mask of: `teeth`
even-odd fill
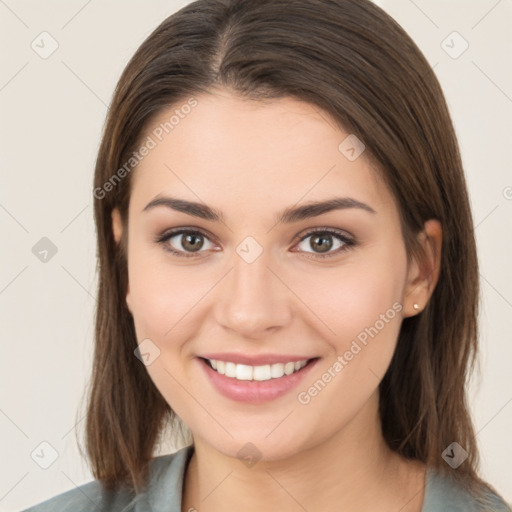
[[[232,362],[225,362],[225,376],[230,377],[236,377],[236,364]]]
[[[270,366],[271,377],[274,378],[278,378],[284,375],[284,364],[278,363],[279,364],[274,364]]]
[[[272,376],[271,369],[271,365],[265,365],[263,366],[258,366],[253,368],[253,380],[262,381],[269,380]]]
[[[270,365],[256,366],[252,366],[241,364],[236,364],[232,362],[227,362],[219,360],[208,359],[213,369],[225,376],[239,380],[252,381],[266,381],[272,379],[280,378],[285,375],[289,375],[301,369],[307,364],[308,360],[293,362],[289,362],[285,364],[279,363]]]
[[[254,367],[246,365],[238,364],[236,366],[235,378],[239,380],[252,380],[253,378],[253,368]]]
[[[289,375],[294,372],[294,366],[295,366],[293,362],[288,362],[290,363],[286,363],[284,367],[284,373],[287,375]]]

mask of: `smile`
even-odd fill
[[[266,381],[283,377],[285,375],[290,375],[302,369],[308,362],[308,360],[293,362],[270,364],[258,366],[253,366],[212,359],[206,359],[210,366],[218,373],[227,377],[239,380],[248,381]]]
[[[289,357],[279,356],[271,356],[251,357],[239,355],[232,357],[244,362],[225,361],[219,358],[212,358],[213,354],[208,357],[198,357],[202,371],[215,390],[225,397],[234,401],[258,404],[276,399],[292,391],[309,374],[319,361],[319,357],[308,359],[303,358],[296,361],[289,361]],[[250,359],[259,364],[255,365],[246,364]]]

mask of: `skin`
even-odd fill
[[[418,237],[425,249],[425,257],[408,263],[396,202],[364,154],[350,162],[337,148],[349,133],[338,128],[328,114],[311,105],[288,97],[264,103],[244,100],[227,91],[218,90],[210,95],[197,95],[198,105],[141,161],[134,173],[128,220],[128,287],[125,300],[132,314],[139,343],[149,337],[161,353],[146,369],[158,390],[193,433],[195,450],[185,476],[182,510],[307,511],[343,510],[420,511],[424,496],[425,466],[403,459],[389,449],[382,438],[378,410],[378,386],[389,365],[403,318],[418,313],[412,305],[425,306],[437,281],[442,231],[438,222],[430,219]],[[307,379],[286,395],[262,404],[240,403],[221,396],[210,384],[196,356],[210,352],[294,354],[321,358]],[[403,307],[306,406],[298,401],[297,394],[314,384],[365,328],[371,326],[396,302]],[[290,224],[275,224],[275,216],[287,207],[337,196],[351,197],[372,207],[375,214],[356,208],[336,210]],[[205,203],[223,212],[224,223],[201,219],[161,206],[143,212],[144,207],[159,194]],[[154,239],[167,230],[182,227],[201,229],[207,236],[199,253],[191,251],[179,234],[165,244],[196,255],[189,258],[174,256]],[[334,235],[331,253],[345,247],[334,256],[321,260],[314,235],[304,239],[307,229],[328,227],[344,231],[356,239],[356,246],[346,247]],[[261,255],[249,265],[235,249],[249,235],[264,249]],[[247,442],[255,444],[262,456],[256,465],[247,468],[236,455]],[[124,227],[117,209],[113,214],[113,231],[118,242]],[[171,116],[172,108],[155,119],[147,133]]]

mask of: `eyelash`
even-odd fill
[[[308,231],[303,235],[297,238],[297,244],[313,235],[322,235],[327,234],[332,235],[339,239],[344,245],[335,251],[324,254],[307,252],[307,257],[315,259],[325,259],[339,254],[350,249],[356,245],[355,240],[349,237],[342,231],[330,228],[315,228]],[[156,238],[154,242],[164,245],[165,250],[179,257],[196,257],[200,253],[188,253],[184,251],[177,251],[165,243],[170,239],[181,234],[189,234],[198,235],[210,239],[207,234],[200,230],[189,228],[179,228],[164,233]]]

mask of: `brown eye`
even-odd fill
[[[298,246],[302,251],[311,254],[316,257],[322,258],[336,255],[355,245],[355,241],[350,238],[343,232],[330,229],[325,230],[318,230],[309,232],[306,236],[302,237]]]
[[[201,250],[205,245],[205,241],[211,244],[210,250],[214,245],[203,232],[195,230],[180,229],[166,233],[155,241],[164,245],[165,249],[177,256],[190,257],[195,256],[195,253],[206,252]]]
[[[201,235],[193,234],[189,234],[184,236],[181,241],[181,245],[185,250],[195,252],[201,249],[204,243]]]
[[[316,235],[311,237],[310,246],[317,251],[322,253],[327,252],[333,247],[332,235]]]

